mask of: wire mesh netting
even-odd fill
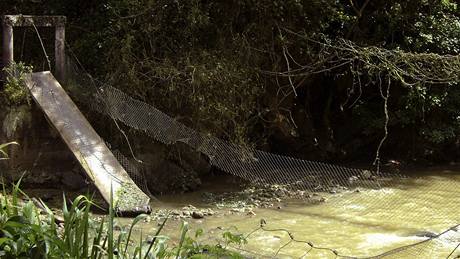
[[[108,116],[116,123],[120,122],[131,128],[144,133],[160,143],[170,145],[180,142],[185,144],[207,156],[211,165],[225,172],[259,185],[280,185],[297,192],[299,198],[307,198],[309,193],[335,193],[338,188],[342,191],[338,194],[330,197],[327,202],[331,206],[351,206],[365,200],[373,200],[365,210],[358,210],[356,216],[363,218],[377,210],[390,217],[398,217],[403,222],[409,222],[414,215],[406,212],[413,208],[427,206],[432,200],[421,196],[409,199],[401,211],[399,203],[393,201],[390,191],[395,188],[407,188],[408,177],[377,171],[344,167],[320,162],[303,160],[239,146],[212,136],[202,134],[183,124],[151,105],[133,98],[116,88],[96,81],[75,64],[68,65],[70,79],[66,89],[77,99],[82,92],[87,96],[83,99],[90,100],[88,106],[93,110]],[[432,224],[444,227],[445,231],[414,244],[398,248],[369,258],[436,258],[440,256],[454,258],[459,256],[456,244],[460,244],[460,234],[457,228],[460,217],[460,213],[433,212],[416,216],[425,220],[427,225]],[[289,239],[276,253],[267,256],[275,257],[286,247],[294,243],[304,243],[306,257],[315,250],[325,251],[336,257],[352,258],[335,249],[316,246],[310,242],[297,239],[286,229],[270,229],[262,225],[254,232],[273,231],[288,232]],[[140,188],[149,193],[146,174],[138,169],[137,159],[128,159],[127,156],[135,156],[130,146],[131,154],[125,156],[115,149],[114,154]],[[459,203],[455,200],[446,201],[445,207],[452,211],[457,210]],[[460,190],[460,183],[456,181],[446,182],[453,189]],[[450,247],[445,248],[445,238],[450,241]],[[350,218],[341,218],[344,222]],[[456,198],[459,193],[452,193]]]
[[[451,258],[458,258],[459,254],[455,255],[455,252],[458,247],[459,238],[458,231],[458,225],[450,228],[432,237],[407,245],[403,246],[372,256],[359,256],[347,255],[332,247],[317,245],[311,241],[299,238],[288,229],[280,228],[272,228],[265,222],[261,222],[260,226],[245,235],[246,239],[258,234],[263,235],[273,235],[286,236],[281,244],[274,249],[271,253],[260,253],[239,247],[231,247],[245,254],[256,256],[259,258],[275,258],[279,257],[288,258],[292,257],[284,251],[294,247],[298,247],[304,251],[300,254],[299,258],[388,258]],[[454,249],[450,248],[445,248],[446,243],[454,244]]]

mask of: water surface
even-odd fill
[[[338,254],[361,257],[378,255],[392,249],[426,240],[431,235],[440,233],[460,222],[460,170],[435,170],[424,172],[416,172],[417,177],[413,176],[391,187],[375,190],[360,189],[358,193],[353,191],[336,194],[325,194],[327,199],[325,203],[314,205],[295,200],[283,202],[274,208],[254,209],[256,215],[234,214],[223,208],[218,215],[199,220],[190,219],[189,223],[195,228],[202,228],[207,234],[206,238],[209,243],[219,239],[223,230],[248,234],[259,228],[261,220],[265,221],[264,230],[260,229],[251,234],[246,245],[237,248],[255,257],[306,258],[335,258],[334,249]],[[459,232],[450,231],[441,237],[392,255],[392,258],[445,258],[460,242],[460,229]],[[200,193],[194,193],[160,198],[161,203],[153,203],[154,208],[180,208],[189,204],[199,207],[211,207],[201,201]],[[152,233],[157,223],[144,223],[140,227],[144,233]],[[178,223],[171,222],[168,227],[170,232],[177,233]],[[285,230],[289,231],[292,237],[305,242],[289,242],[290,236]],[[215,190],[221,190],[229,186],[212,185]],[[305,241],[318,248],[313,249]],[[460,254],[459,250],[454,255]]]

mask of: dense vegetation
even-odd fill
[[[455,0],[222,0],[105,0],[95,1],[73,0],[1,0],[0,14],[57,14],[67,16],[68,53],[74,60],[76,56],[90,73],[137,98],[152,104],[196,129],[237,143],[275,152],[315,160],[352,161],[373,161],[378,151],[383,159],[401,159],[413,162],[460,162],[460,93],[458,72],[460,67],[460,8]],[[239,257],[218,246],[202,245],[188,235],[187,225],[183,226],[179,243],[168,243],[168,238],[161,236],[162,224],[153,238],[133,237],[131,228],[145,217],[135,218],[132,226],[114,233],[114,217],[112,209],[106,220],[96,221],[90,216],[91,200],[82,195],[71,203],[63,202],[62,219],[40,201],[33,200],[21,192],[17,183],[10,194],[0,195],[0,258],[96,258],[117,256],[122,258],[203,257],[214,255]],[[21,84],[24,74],[32,70],[47,70],[43,51],[32,28],[18,28],[15,32],[15,54],[18,66],[4,71],[8,81],[0,91],[1,113],[6,110],[16,116],[12,107],[30,104],[29,96]],[[53,55],[53,30],[40,29],[47,53]],[[241,237],[226,233],[226,244],[245,242]],[[4,158],[6,144],[0,146],[0,161]],[[10,131],[8,120],[4,120],[3,131]],[[102,130],[107,130],[105,122],[100,122]]]
[[[84,196],[79,196],[68,206],[65,195],[62,210],[62,216],[54,212],[42,201],[34,198],[30,198],[19,189],[19,182],[13,186],[11,193],[7,192],[3,185],[3,192],[0,196],[0,257],[5,258],[143,258],[218,258],[222,257],[231,258],[243,258],[238,254],[227,250],[226,247],[231,244],[240,244],[246,241],[242,235],[225,232],[221,243],[210,245],[202,244],[196,240],[203,234],[203,230],[197,230],[195,234],[191,236],[187,222],[182,223],[179,239],[176,243],[162,232],[168,218],[164,219],[161,224],[148,235],[143,235],[136,232],[135,227],[148,216],[143,214],[136,217],[129,226],[118,227],[113,211],[110,209],[109,216],[98,219],[90,213],[91,208],[95,206],[91,200]]]
[[[240,245],[246,242],[244,236],[227,231],[223,233],[221,242],[209,245],[200,243],[198,239],[203,233],[202,229],[197,230],[194,235],[190,235],[190,230],[187,222],[182,222],[178,241],[171,240],[171,238],[162,233],[169,216],[168,214],[149,235],[136,234],[135,226],[146,219],[148,215],[142,214],[134,218],[130,226],[118,226],[111,200],[108,207],[108,215],[99,218],[92,214],[93,207],[100,207],[87,196],[81,195],[75,198],[72,202],[63,195],[63,208],[57,212],[51,209],[40,199],[30,197],[19,188],[21,180],[9,187],[2,180],[0,184],[3,190],[0,194],[0,258],[7,258],[141,258],[244,258],[237,253],[227,250],[228,245]],[[8,159],[7,147],[18,143],[13,142],[0,145],[0,160]]]
[[[152,103],[193,127],[233,141],[273,151],[305,158],[327,160],[360,159],[371,161],[383,136],[387,114],[389,134],[381,152],[383,158],[423,159],[446,162],[459,158],[460,132],[460,90],[457,79],[449,77],[450,70],[440,68],[458,64],[458,57],[436,56],[423,54],[459,55],[460,49],[460,8],[453,0],[389,0],[286,0],[178,1],[174,0],[34,1],[21,1],[7,0],[0,3],[1,13],[46,14],[62,14],[68,17],[67,37],[70,47],[90,72],[112,83],[140,99]],[[429,80],[416,80],[409,82],[390,76],[394,65],[408,60],[410,67],[442,75],[450,79],[436,84]],[[18,54],[39,69],[42,55],[39,48],[17,48]],[[346,54],[336,50],[351,41],[351,50],[373,45],[379,49],[366,48],[368,61],[378,69],[360,63],[363,52]],[[391,59],[391,67],[375,59],[382,49],[404,54],[399,61]],[[33,44],[34,35],[30,33],[23,37],[30,40],[25,44]],[[387,102],[388,114],[384,111],[386,89],[390,94]],[[340,60],[351,61],[345,65],[336,66]],[[391,89],[387,89],[387,78],[391,83]]]

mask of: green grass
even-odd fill
[[[240,244],[245,241],[230,233],[224,233],[224,245],[201,245],[196,239],[204,233],[201,229],[196,232],[194,238],[190,237],[188,224],[184,221],[181,229],[179,245],[170,245],[170,237],[162,234],[165,225],[168,220],[168,215],[156,230],[152,229],[153,236],[143,236],[141,231],[138,238],[133,236],[133,231],[138,223],[145,219],[148,215],[142,214],[133,219],[131,225],[118,231],[114,231],[115,214],[111,197],[107,216],[98,221],[91,214],[92,207],[96,206],[90,197],[80,195],[68,204],[67,198],[63,195],[62,217],[55,214],[42,200],[32,199],[19,188],[21,180],[11,186],[8,192],[4,183],[1,184],[3,192],[0,198],[0,258],[81,258],[98,259],[103,258],[116,259],[133,258],[139,259],[162,258],[241,258],[243,257],[226,249],[228,244]],[[0,145],[0,158],[7,158],[6,147],[18,143],[12,142]]]
[[[135,226],[144,219],[147,215],[142,214],[133,219],[131,225],[114,232],[115,213],[110,206],[108,215],[100,220],[96,220],[91,215],[91,208],[95,205],[89,197],[81,195],[77,197],[68,206],[65,195],[62,207],[63,217],[58,217],[42,200],[33,200],[20,190],[18,182],[12,186],[9,194],[3,185],[3,194],[0,200],[0,258],[89,258],[93,259],[104,258],[136,258],[140,259],[165,258],[243,258],[239,255],[229,251],[222,245],[202,245],[196,239],[204,232],[200,230],[196,232],[194,237],[190,237],[188,224],[184,222],[181,228],[179,244],[174,244],[167,235],[162,235],[168,216],[164,219],[156,230],[152,229],[153,236],[139,234],[139,238],[133,235]],[[229,240],[225,235],[224,239]]]
[[[5,150],[8,146],[13,145],[18,145],[18,143],[16,142],[8,142],[10,143],[0,144],[0,160],[3,160],[8,159],[8,155],[6,151]]]

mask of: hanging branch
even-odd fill
[[[359,19],[362,15],[364,10],[368,4],[369,4],[370,0],[366,0],[366,2],[358,9],[356,5],[354,4],[354,0],[349,0],[352,7],[356,14],[357,14],[357,15]]]
[[[291,69],[291,68],[290,64],[289,59],[286,53],[287,53],[287,49],[283,41],[282,51],[283,49],[283,55],[285,59],[288,73],[290,73]],[[293,92],[295,97],[299,96],[297,94],[296,88],[293,83],[291,76],[288,75],[288,79]],[[284,38],[283,36],[280,28],[278,27],[279,32],[282,42]]]
[[[388,101],[390,94],[391,80],[399,82],[404,86],[411,88],[417,85],[422,85],[426,84],[437,85],[455,84],[460,82],[460,55],[442,55],[431,53],[416,53],[406,52],[399,50],[392,50],[381,48],[375,46],[363,47],[345,39],[337,39],[333,41],[322,35],[316,38],[314,38],[291,31],[288,29],[283,29],[290,34],[315,44],[308,45],[309,51],[306,53],[316,53],[312,56],[306,57],[309,60],[314,59],[307,64],[300,64],[299,62],[289,63],[286,55],[289,46],[283,45],[283,53],[288,65],[288,70],[283,72],[268,72],[266,73],[288,78],[292,86],[292,77],[306,77],[316,74],[333,71],[339,69],[348,69],[350,70],[354,80],[359,85],[359,95],[350,106],[351,107],[358,101],[362,94],[361,77],[363,73],[370,78],[376,78],[379,82],[380,94],[384,101],[384,110],[385,116],[384,135],[377,148],[375,159],[373,163],[377,168],[378,173],[380,169],[380,151],[385,142],[388,137],[388,126],[389,122]],[[387,86],[385,93],[382,88],[381,79],[382,74],[386,74]],[[359,11],[355,5],[353,5],[359,15],[370,1],[366,1]],[[350,91],[354,90],[355,85],[353,85]],[[344,104],[350,101],[347,99]]]
[[[292,35],[303,38],[304,40],[315,43],[310,51],[316,54],[308,59],[314,58],[317,60],[306,64],[301,64],[295,63],[296,67],[290,67],[289,71],[279,72],[267,72],[265,73],[288,77],[308,76],[314,74],[327,72],[354,64],[355,69],[367,74],[371,77],[376,76],[383,72],[388,73],[392,80],[398,81],[409,88],[417,84],[448,84],[460,82],[460,55],[441,55],[433,53],[414,53],[397,50],[392,50],[381,48],[375,46],[363,47],[345,39],[337,39],[333,41],[322,35],[316,38],[312,38],[287,29],[283,29]]]
[[[373,165],[376,166],[376,173],[378,174],[380,171],[380,151],[382,147],[388,136],[388,126],[389,122],[388,101],[390,94],[391,79],[388,75],[387,87],[385,95],[383,92],[382,85],[380,77],[379,78],[379,88],[382,99],[383,97],[384,103],[384,110],[385,118],[384,131],[384,135],[379,144],[376,151],[376,156]]]

